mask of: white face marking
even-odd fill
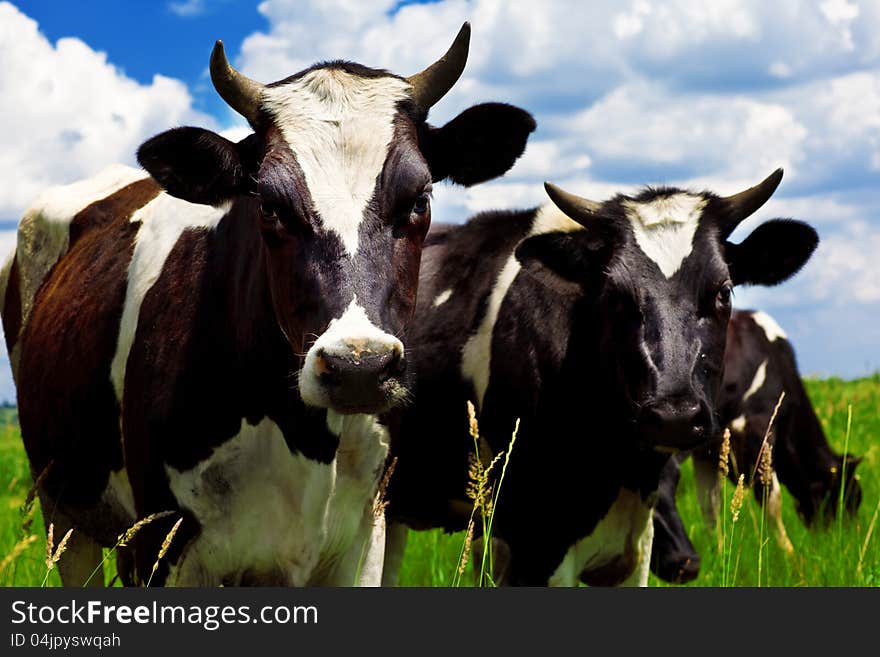
[[[190,203],[163,192],[135,212],[131,218],[132,222],[141,222],[135,241],[135,247],[128,270],[128,281],[117,346],[111,366],[111,378],[118,400],[122,403],[126,365],[138,323],[140,307],[146,294],[156,282],[168,256],[182,234],[186,229],[213,229],[228,212],[229,204],[218,207]]]
[[[788,339],[786,334],[773,317],[762,311],[757,311],[750,314],[752,318],[757,325],[763,329],[768,341],[773,342],[779,338]]]
[[[491,344],[494,329],[502,303],[510,287],[522,267],[512,252],[498,275],[490,295],[485,315],[476,331],[470,336],[462,349],[462,359],[461,370],[465,379],[473,383],[477,395],[476,406],[481,409],[490,376]],[[568,232],[584,229],[581,225],[571,219],[551,203],[541,207],[537,212],[531,228],[526,238],[537,235],[557,231]]]
[[[145,171],[122,165],[113,165],[103,170],[93,177],[67,185],[49,188],[41,194],[25,213],[19,225],[15,252],[18,258],[21,301],[21,324],[22,330],[28,319],[36,293],[49,271],[67,250],[69,242],[69,226],[76,214],[93,203],[107,197],[126,186],[149,175]],[[0,300],[4,299],[9,270],[4,267],[3,286],[3,295]],[[17,370],[17,358],[13,358],[13,371]]]
[[[448,301],[452,294],[453,291],[450,287],[437,295],[432,303],[432,307],[438,307]]]
[[[766,379],[766,370],[768,361],[766,358],[759,366],[748,389],[744,394],[743,401],[747,400],[759,390],[763,385]]]
[[[217,586],[225,576],[237,584],[242,574],[249,571],[268,577],[278,585],[302,586],[307,584],[318,562],[326,530],[328,501],[333,491],[335,476],[334,464],[323,464],[291,452],[279,427],[268,418],[253,426],[243,420],[239,434],[214,450],[211,456],[192,469],[182,472],[166,465],[170,488],[180,506],[193,512],[202,527],[201,533],[186,549],[169,577],[168,584],[182,586]]]
[[[637,493],[622,488],[616,500],[591,534],[582,538],[570,547],[562,561],[548,581],[548,586],[577,586],[582,573],[608,565],[628,552],[635,555],[633,572],[621,583],[632,583],[635,576],[636,584],[643,586],[647,584],[647,569],[643,567],[650,559],[651,538],[653,531],[652,506],[647,505]]]
[[[627,216],[630,220],[637,243],[647,257],[656,263],[664,275],[669,279],[678,270],[686,257],[692,252],[693,240],[706,200],[702,197],[684,193],[678,193],[670,196],[661,197],[647,203],[640,203],[633,201],[623,201]]]
[[[348,253],[353,256],[358,246],[358,231],[366,207],[375,190],[377,178],[382,170],[393,134],[393,122],[399,102],[409,97],[411,88],[406,81],[392,77],[366,78],[335,69],[318,69],[289,84],[267,88],[263,95],[263,106],[271,113],[298,161],[315,207],[325,228],[334,232],[340,237]]]
[[[404,354],[404,346],[400,340],[377,327],[370,321],[363,307],[359,305],[355,296],[341,317],[331,321],[327,329],[309,349],[299,379],[299,388],[301,397],[306,404],[324,408],[328,407],[330,403],[327,393],[319,378],[318,353],[322,351],[331,355],[350,356],[358,350],[352,345],[359,343],[363,349],[379,353],[397,352],[400,356]]]

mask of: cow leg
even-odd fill
[[[53,525],[53,551],[57,551],[59,544],[68,531],[73,529],[64,551],[56,565],[64,587],[104,587],[104,576],[102,564],[103,556],[101,545],[83,532],[77,529],[71,519],[56,507],[41,492],[40,497],[45,526]]]
[[[385,587],[397,587],[399,583],[399,577],[408,536],[408,527],[402,523],[393,521],[386,527],[386,537],[382,580],[381,584]]]
[[[628,577],[619,585],[623,587],[647,587],[650,568],[651,556],[654,534],[653,512],[647,512],[643,531],[638,539],[636,547],[638,555],[635,568],[629,577]]]
[[[773,532],[778,546],[784,551],[789,554],[794,553],[794,548],[787,534],[782,517],[782,497],[780,484],[775,470],[773,470],[770,488],[765,509],[768,514]],[[756,487],[757,492],[761,487]]]
[[[721,487],[717,459],[713,459],[710,451],[697,450],[692,455],[698,500],[704,519],[708,526],[714,527],[718,518],[721,501]]]
[[[373,587],[381,586],[383,582],[384,560],[386,548],[386,522],[384,514],[379,513],[374,515],[369,522],[368,534],[364,537],[366,553],[361,561],[357,584],[358,586]]]

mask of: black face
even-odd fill
[[[847,457],[845,465],[843,457],[836,457],[838,463],[822,473],[821,479],[809,484],[809,498],[795,501],[797,510],[807,526],[815,524],[828,525],[838,517],[839,510],[850,516],[855,516],[862,501],[863,494],[858,475],[854,472],[861,459],[854,457]]]
[[[599,355],[610,401],[618,407],[622,432],[646,447],[668,451],[692,448],[714,437],[718,430],[715,408],[721,384],[733,285],[741,284],[775,284],[793,275],[806,261],[819,241],[813,228],[790,220],[772,220],[760,226],[740,244],[732,244],[725,239],[741,220],[767,200],[782,176],[779,170],[762,184],[733,197],[721,198],[707,192],[697,194],[677,189],[649,189],[634,198],[620,196],[601,204],[578,198],[549,184],[547,190],[555,204],[585,230],[537,235],[521,242],[516,255],[525,268],[547,272],[582,286],[587,308],[592,307],[601,326]]]
[[[607,318],[602,349],[606,371],[615,377],[614,389],[625,390],[629,406],[628,413],[642,442],[647,446],[686,450],[705,441],[718,431],[714,410],[720,384],[733,284],[715,232],[700,225],[693,237],[692,249],[672,275],[667,276],[630,235],[616,248],[598,303],[598,313]]]

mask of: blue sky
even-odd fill
[[[836,0],[761,2],[754,0],[640,0],[548,1],[442,0],[423,4],[385,0],[199,0],[69,3],[41,0],[0,4],[0,250],[4,258],[14,245],[15,227],[25,207],[44,188],[96,173],[111,162],[134,163],[135,148],[149,136],[175,125],[199,125],[241,136],[247,131],[242,120],[218,100],[206,73],[213,41],[221,37],[234,64],[263,83],[281,79],[319,60],[346,58],[406,75],[422,68],[444,51],[464,20],[472,23],[471,54],[462,80],[432,111],[431,121],[442,124],[473,103],[492,100],[517,103],[533,112],[539,124],[525,155],[505,178],[467,190],[441,184],[435,192],[434,217],[444,221],[460,221],[482,209],[528,207],[544,202],[542,183],[546,178],[585,196],[600,199],[647,184],[673,184],[729,194],[756,183],[780,165],[786,176],[773,199],[733,235],[740,240],[761,221],[774,216],[793,216],[813,223],[822,239],[818,252],[798,276],[775,289],[737,289],[735,303],[741,307],[759,307],[773,314],[791,336],[804,374],[858,377],[880,369],[880,74],[880,1]],[[0,400],[14,398],[5,353],[0,352]]]

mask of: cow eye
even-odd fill
[[[732,285],[728,282],[723,285],[718,291],[716,295],[716,308],[719,310],[723,310],[729,307],[731,303]]]
[[[426,214],[429,206],[430,198],[430,192],[424,192],[419,195],[414,204],[412,209],[412,213],[418,215],[422,215]]]
[[[263,201],[260,206],[260,211],[263,218],[266,222],[270,222],[277,221],[279,218],[278,210],[277,207],[270,203]]]

